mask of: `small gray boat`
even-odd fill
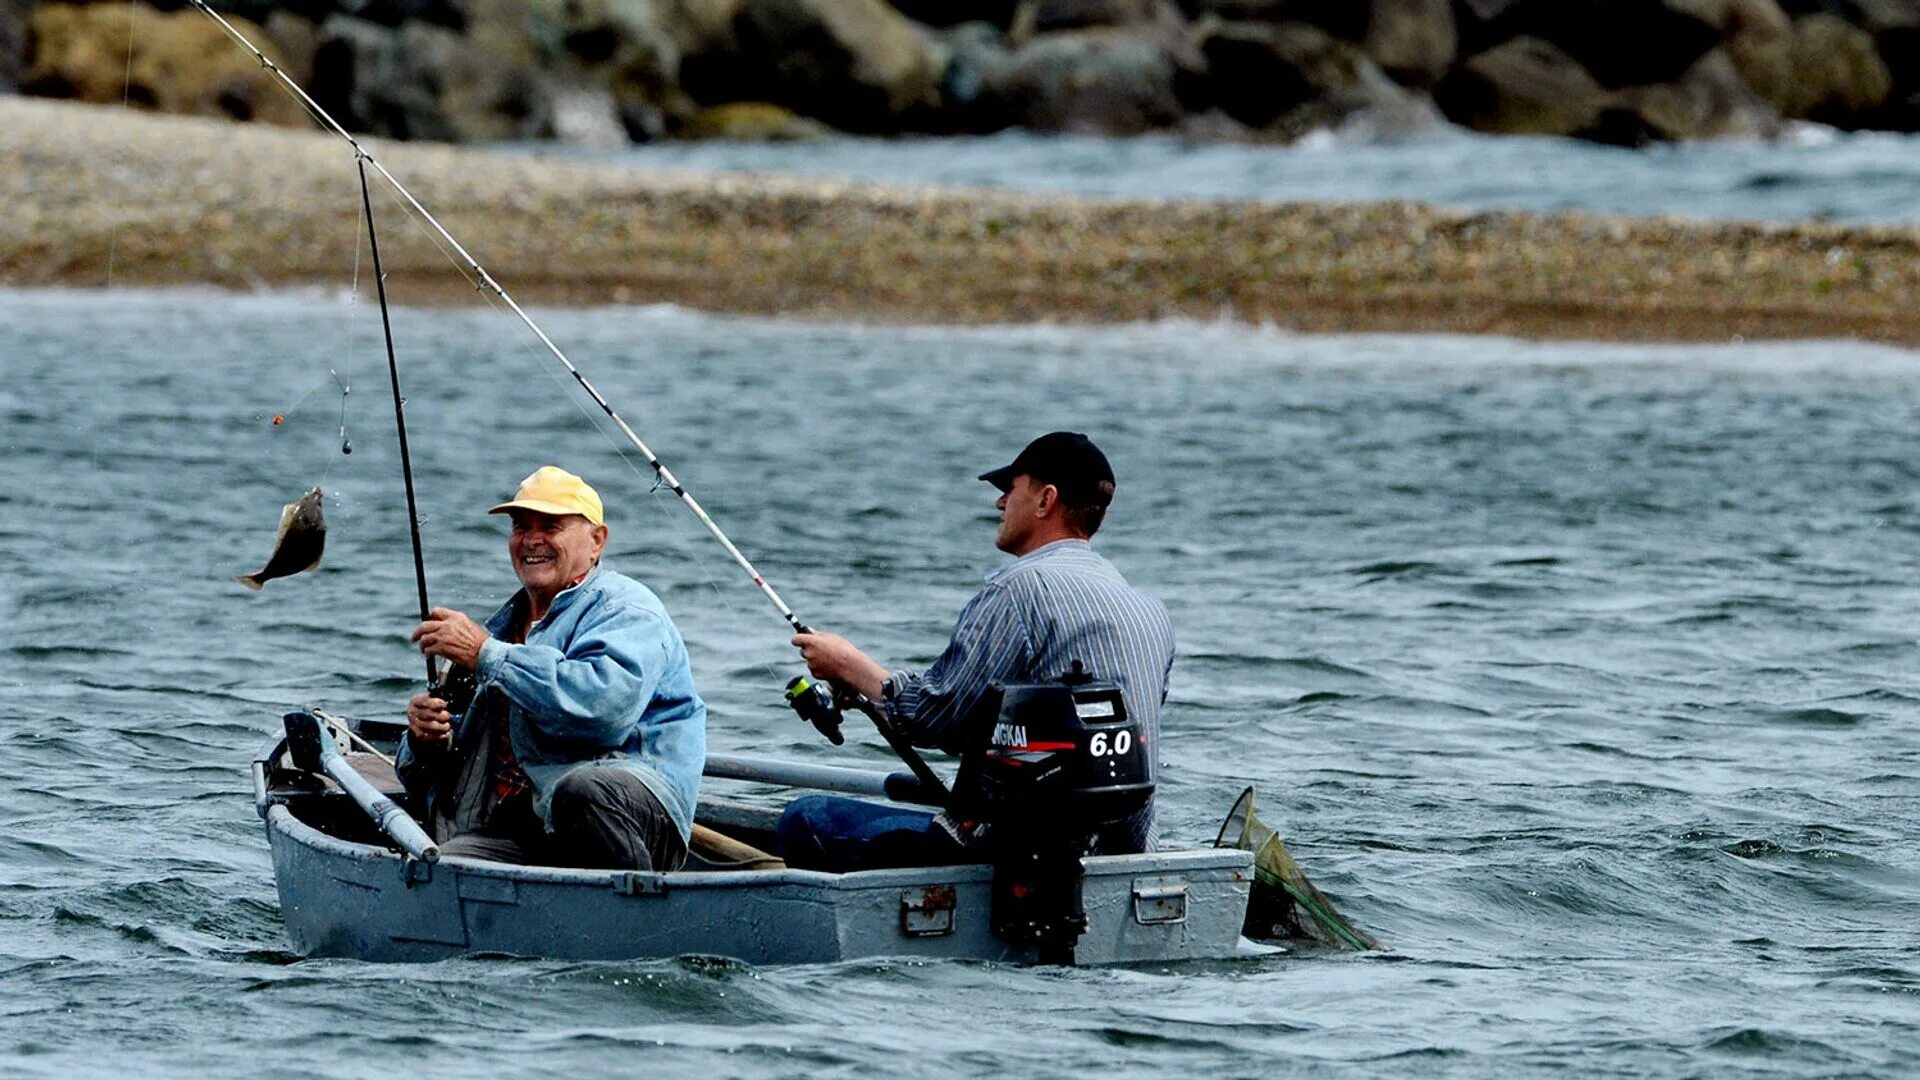
[[[294,948],[304,955],[421,962],[468,954],[506,954],[592,961],[708,954],[757,964],[826,963],[865,957],[955,958],[1023,963],[1055,958],[1034,945],[994,933],[994,866],[984,864],[832,873],[785,868],[773,833],[780,806],[766,795],[770,786],[912,801],[918,781],[909,774],[715,756],[704,770],[711,780],[753,786],[754,799],[703,796],[692,857],[681,871],[662,873],[535,867],[442,857],[418,829],[383,754],[401,734],[397,725],[345,722],[318,713],[329,759],[323,769],[286,736],[269,740],[252,763],[253,793],[268,836],[283,914]],[[1252,852],[1230,847],[1082,859],[1085,928],[1068,951],[1075,964],[1109,964],[1223,958],[1246,954],[1241,932],[1254,876]],[[340,754],[326,725],[365,750]]]

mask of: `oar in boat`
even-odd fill
[[[945,808],[948,798],[943,785],[929,786],[918,776],[901,772],[884,772],[841,766],[803,763],[745,756],[708,755],[703,774],[713,777],[887,799],[896,802]]]
[[[345,759],[321,719],[308,709],[285,714],[284,720],[288,747],[296,766],[308,772],[323,773],[335,781],[369,816],[382,831],[410,856],[426,863],[436,863],[441,855],[436,844],[404,810],[376,789]]]

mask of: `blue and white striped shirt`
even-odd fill
[[[914,744],[960,753],[967,737],[964,722],[993,683],[1035,683],[1056,680],[1078,659],[1093,676],[1119,684],[1128,713],[1140,722],[1148,760],[1157,778],[1159,715],[1166,696],[1174,649],[1171,623],[1161,602],[1131,587],[1118,570],[1083,539],[1052,542],[995,571],[960,614],[950,644],[925,673],[894,671],[888,710]],[[1097,849],[1106,855],[1151,850],[1158,844],[1151,803],[1112,835],[1102,837]]]

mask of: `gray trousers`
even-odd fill
[[[608,767],[579,768],[563,777],[554,793],[550,810],[553,829],[548,832],[527,801],[519,801],[494,813],[482,828],[455,837],[439,846],[442,854],[518,864],[649,871],[679,870],[687,858],[687,848],[666,808],[640,778],[627,770]]]

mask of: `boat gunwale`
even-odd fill
[[[638,871],[534,866],[447,855],[437,864],[455,867],[461,874],[540,884],[618,887],[632,881],[653,881],[683,888],[744,888],[792,885],[855,891],[896,885],[923,885],[930,876],[951,884],[991,881],[994,869],[990,863],[954,864],[892,868],[837,873],[807,869]],[[285,746],[285,736],[269,736],[251,764],[257,807],[270,833],[278,831],[291,841],[328,854],[368,862],[391,860],[400,868],[410,857],[384,846],[342,839],[302,820],[284,801],[275,799],[268,787],[268,771]],[[1250,871],[1254,853],[1234,848],[1169,849],[1125,855],[1087,855],[1082,861],[1088,876],[1124,873],[1157,874],[1220,868]]]

